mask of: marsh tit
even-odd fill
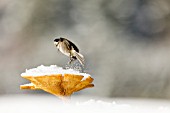
[[[54,43],[58,49],[61,53],[65,54],[65,55],[70,57],[70,62],[69,63],[73,62],[72,61],[77,59],[79,61],[82,66],[84,66],[84,59],[83,55],[79,53],[79,49],[77,48],[75,44],[68,40],[68,39],[60,37],[60,38],[55,39],[54,42]]]

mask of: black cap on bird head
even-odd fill
[[[61,42],[66,38],[59,37],[61,38],[57,38],[53,41],[56,42],[61,41]]]
[[[56,42],[57,42],[61,39],[57,38],[53,41]]]

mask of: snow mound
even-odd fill
[[[129,99],[128,100],[124,99],[120,100],[120,99],[115,100],[114,98],[109,98],[109,101],[104,100],[106,99],[97,100],[90,97],[87,98],[77,97],[72,98],[71,102],[65,103],[63,103],[53,96],[41,95],[3,95],[5,96],[0,96],[0,107],[1,105],[0,113],[170,113],[170,102],[168,101],[154,100],[145,100],[137,99],[133,100]],[[10,105],[10,110],[9,108]]]
[[[81,75],[85,77],[82,79],[85,79],[91,75],[85,73],[81,73],[78,71],[71,69],[63,69],[63,68],[56,65],[46,66],[42,65],[40,66],[36,67],[38,68],[28,69],[27,71],[27,68],[25,72],[20,75],[23,76],[40,76],[47,75],[58,74],[62,74],[62,75],[66,74],[70,74]]]

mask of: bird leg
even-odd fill
[[[70,61],[68,63],[70,66],[71,64],[74,59],[70,56]]]

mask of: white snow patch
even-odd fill
[[[35,84],[31,83],[26,84],[22,85],[23,86],[33,86]]]
[[[99,100],[93,99],[88,99],[80,97],[75,97],[68,103],[63,103],[59,101],[57,97],[53,96],[41,95],[13,95],[9,96],[5,95],[7,96],[0,96],[0,113],[170,113],[170,101],[163,101],[157,100],[153,101],[148,99],[149,100],[144,100],[136,99],[135,101],[130,99],[126,100],[122,99],[122,100],[111,98],[107,101],[104,99]],[[90,98],[92,97],[87,97]],[[10,110],[9,108],[10,105]]]
[[[26,68],[26,72],[22,73],[21,76],[41,76],[46,75],[59,74],[63,74],[61,75],[67,74],[71,74],[80,75],[84,76],[83,80],[84,80],[91,75],[85,73],[81,73],[72,69],[63,69],[63,68],[56,65],[47,66],[41,65],[36,68],[29,69],[27,70]]]

